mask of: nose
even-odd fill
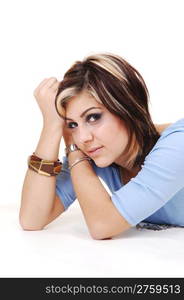
[[[79,129],[78,127],[78,132],[77,137],[76,137],[80,144],[85,144],[89,142],[93,139],[93,135],[90,129],[86,127],[80,127]]]

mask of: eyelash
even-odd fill
[[[88,117],[87,115],[85,120],[88,122],[91,118],[91,117],[95,117],[93,118],[96,120],[91,122],[93,123],[97,121],[101,118],[102,114],[98,113],[93,113],[95,114],[89,114]],[[78,124],[75,122],[71,122],[67,124],[67,128],[72,129],[76,128],[71,126],[74,124]]]

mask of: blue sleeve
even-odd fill
[[[64,206],[65,210],[75,201],[76,197],[73,187],[72,181],[71,179],[70,172],[68,168],[68,161],[66,157],[64,155],[63,160],[62,169],[60,173],[56,176],[56,193],[59,197]]]
[[[111,198],[114,204],[122,216],[127,220],[130,225],[134,226],[151,215],[163,206],[180,190],[184,187],[184,118],[183,123],[181,122],[176,123],[174,130],[165,131],[165,133],[157,142],[151,151],[146,157],[141,169],[135,178],[133,178],[124,186],[112,194]]]
[[[66,156],[63,156],[62,170],[61,171],[56,177],[56,193],[59,197],[64,206],[65,210],[76,200],[76,196],[71,178],[69,167],[68,160]],[[92,166],[97,176],[103,179],[107,182],[110,187],[114,185],[111,181],[112,174],[112,171],[110,172],[109,168],[98,168],[92,160]]]
[[[63,156],[62,161],[62,169],[60,173],[56,176],[56,193],[59,197],[61,201],[64,206],[65,210],[76,200],[76,196],[71,178],[69,167],[68,160],[66,156]],[[92,166],[95,172],[98,177],[104,179],[104,183],[106,181],[109,187],[114,189],[115,184],[112,180],[112,175],[114,175],[112,171],[108,167],[106,168],[98,168],[92,160]]]

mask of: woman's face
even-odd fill
[[[85,91],[70,99],[66,106],[66,121],[68,129],[71,133],[73,138],[74,143],[88,156],[94,161],[97,166],[102,167],[110,166],[113,162],[123,166],[123,159],[122,154],[124,150],[127,145],[128,140],[128,136],[127,131],[122,121],[116,116],[111,113],[106,109],[104,105],[96,101],[95,98]]]

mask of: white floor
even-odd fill
[[[110,240],[98,241],[91,238],[89,234],[77,201],[67,212],[66,212],[42,231],[23,231],[20,226],[18,220],[18,215],[19,205],[8,203],[10,204],[0,206],[0,277],[184,277],[184,229],[180,228],[175,228],[159,231],[153,231],[145,229],[139,230],[133,228],[124,234]]]

